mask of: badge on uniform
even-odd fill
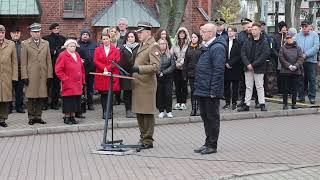
[[[154,53],[157,57],[160,53],[158,51],[155,51]]]

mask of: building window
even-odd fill
[[[66,18],[84,18],[84,0],[64,0],[64,8],[63,17]]]

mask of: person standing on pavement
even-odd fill
[[[317,82],[317,67],[319,62],[317,62],[317,54],[319,50],[319,38],[318,34],[314,31],[311,30],[311,23],[307,20],[301,21],[302,31],[297,34],[295,39],[297,43],[298,46],[302,49],[303,53],[303,57],[305,60],[303,65],[304,69],[304,78],[303,76],[299,76],[298,85],[298,99],[297,101],[301,102],[305,102],[305,96],[306,92],[308,93],[308,97],[311,104],[315,104],[316,100]]]
[[[245,66],[245,81],[246,85],[245,104],[238,109],[239,112],[244,111],[249,111],[250,104],[253,92],[253,87],[256,86],[257,93],[261,111],[266,111],[265,100],[264,85],[263,87],[264,78],[264,74],[266,70],[266,61],[269,55],[269,50],[270,52],[269,45],[267,39],[261,36],[261,25],[258,23],[254,23],[251,30],[252,32],[252,37],[247,40],[243,45],[241,49],[241,57],[242,61]]]
[[[34,23],[29,26],[31,38],[28,39],[22,42],[21,63],[21,78],[24,80],[26,88],[26,96],[28,100],[27,104],[28,110],[29,125],[32,125],[36,123],[45,124],[47,123],[42,119],[42,108],[44,99],[48,97],[47,90],[47,84],[53,79],[52,64],[50,50],[48,41],[41,39],[41,25],[38,23]]]
[[[19,27],[17,26],[13,26],[11,29],[10,33],[11,39],[15,44],[17,57],[18,69],[18,81],[13,81],[13,85],[15,96],[15,109],[17,113],[25,113],[24,109],[23,109],[24,91],[23,93],[24,84],[23,80],[21,78],[21,39],[20,41],[21,36],[21,32]]]
[[[86,78],[87,96],[87,100],[88,110],[94,110],[93,101],[93,96],[94,92],[93,88],[94,82],[94,75],[91,75],[90,72],[95,72],[95,68],[93,60],[94,52],[94,51],[97,46],[96,42],[94,40],[90,39],[90,33],[88,29],[82,29],[80,33],[80,39],[78,42],[78,43],[80,46],[80,48],[85,50],[86,51],[87,59],[83,60],[86,62],[84,63],[86,74]]]
[[[131,71],[133,66],[134,60],[136,56],[139,47],[139,43],[138,37],[136,33],[132,31],[128,31],[126,35],[124,36],[123,40],[125,41],[121,44],[123,44],[120,49],[120,58],[119,65],[127,72],[131,75]],[[121,77],[120,82],[120,86],[122,91],[123,89],[123,99],[126,111],[126,117],[129,118],[136,118],[136,113],[135,115],[132,111],[132,87],[131,80],[127,79],[122,79]],[[120,71],[121,76],[122,75],[128,75],[121,71]]]
[[[156,74],[160,68],[160,49],[158,44],[152,36],[151,33],[152,25],[147,22],[139,22],[137,31],[139,39],[141,43],[136,56],[132,70],[133,74],[131,75],[135,78],[132,82],[132,111],[136,113],[140,132],[140,139],[139,143],[145,148],[153,148],[153,142],[154,126],[155,120],[154,115],[156,112],[156,95],[157,83]]]
[[[51,56],[53,71],[53,81],[49,84],[48,85],[48,95],[51,99],[51,101],[50,108],[53,109],[58,110],[59,108],[58,101],[59,103],[60,91],[61,87],[60,85],[60,81],[56,74],[54,69],[55,67],[56,60],[58,56],[58,53],[61,48],[64,44],[66,40],[67,39],[63,36],[59,34],[60,28],[59,24],[57,23],[52,23],[49,28],[50,31],[51,29],[51,34],[43,37],[43,39],[48,41],[49,43]],[[48,108],[49,104],[48,99],[48,97],[44,103],[44,110]]]
[[[188,79],[191,91],[191,107],[192,107],[191,111],[190,116],[198,116],[200,115],[199,108],[199,104],[197,100],[193,95],[194,91],[194,87],[195,69],[199,59],[202,52],[202,47],[201,43],[202,41],[201,37],[199,33],[193,32],[191,35],[191,42],[187,50],[186,49],[185,61],[183,69],[184,76]]]
[[[169,118],[173,118],[172,111],[172,101],[173,79],[173,73],[175,69],[175,59],[172,57],[170,55],[167,41],[163,39],[159,39],[158,43],[160,47],[160,69],[158,73],[157,74],[157,87],[156,98],[157,106],[160,112],[158,116],[159,118],[163,118],[166,116]]]
[[[96,73],[99,73],[110,72],[113,74],[119,74],[119,69],[111,62],[114,61],[117,63],[120,61],[120,54],[119,49],[114,46],[110,41],[110,35],[108,34],[102,33],[101,37],[102,41],[102,45],[101,45],[95,49],[94,54],[94,62],[96,69]],[[106,76],[95,76],[94,85],[94,89],[98,91],[101,95],[101,103],[103,112],[102,113],[102,114],[103,119],[107,110],[107,106],[109,87],[110,89],[109,85],[110,77]],[[120,87],[119,78],[114,78],[113,81],[113,91],[119,91]],[[109,114],[109,118],[111,118],[111,114]]]
[[[80,47],[75,39],[69,39],[63,44],[64,51],[60,53],[56,61],[55,67],[56,75],[60,79],[62,84],[61,93],[63,101],[62,107],[62,111],[65,115],[63,119],[65,124],[79,124],[75,119],[75,113],[81,111],[81,103],[82,87],[85,82],[85,72],[84,68],[83,63],[80,56],[76,51],[76,47]]]
[[[190,36],[188,30],[184,27],[180,27],[177,32],[175,36],[175,41],[170,50],[170,55],[176,59],[176,69],[174,73],[175,95],[176,93],[177,102],[174,107],[175,110],[186,110],[187,108],[186,103],[188,94],[187,81],[188,80],[183,77],[183,69],[185,58],[185,54],[188,47],[191,41]]]
[[[279,59],[281,64],[281,68],[280,72],[281,76],[283,79],[283,91],[282,89],[283,95],[283,108],[284,110],[288,109],[288,94],[291,94],[292,100],[292,109],[297,109],[296,103],[297,93],[297,81],[300,74],[301,76],[303,69],[302,67],[304,59],[303,58],[303,54],[301,49],[294,40],[293,38],[295,34],[292,32],[288,32],[286,35],[286,41],[285,45],[282,46],[279,52]]]
[[[203,26],[200,32],[203,40],[203,52],[200,57],[196,69],[195,80],[194,85],[195,87],[194,94],[198,99],[200,107],[200,111],[201,119],[203,120],[206,137],[205,144],[199,148],[194,150],[195,153],[207,154],[216,153],[217,151],[217,144],[219,135],[220,127],[220,99],[223,98],[224,90],[224,73],[227,48],[226,40],[222,37],[216,37],[216,25],[209,23]]]
[[[0,24],[0,55],[1,53],[0,60],[0,126],[2,127],[6,127],[8,126],[6,122],[5,122],[8,117],[9,109],[12,99],[12,82],[17,82],[18,80],[18,66],[16,50],[15,45],[12,41],[5,39],[5,34],[6,30],[4,26]]]
[[[240,44],[236,38],[237,31],[236,27],[232,26],[229,26],[227,30],[228,30],[228,36],[227,45],[228,45],[226,61],[225,65],[224,84],[224,95],[226,103],[223,107],[223,109],[230,109],[235,110],[237,107],[238,93],[239,89],[238,87],[241,74],[241,69],[241,48]],[[230,105],[232,99],[232,108]]]

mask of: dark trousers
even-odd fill
[[[310,100],[311,99],[315,99],[316,95],[317,85],[317,63],[312,63],[306,62],[303,64],[304,70],[304,76],[299,76],[298,85],[298,96],[300,100],[304,100],[305,98],[305,96],[306,92]]]
[[[190,85],[191,95],[191,100],[192,102],[196,101],[196,100],[193,94],[195,89],[194,86],[194,77],[188,77],[189,85]]]
[[[10,107],[11,102],[0,102],[0,122],[4,122],[8,117],[9,109],[9,105]]]
[[[174,73],[174,80],[175,88],[175,92],[177,99],[177,103],[186,103],[188,93],[187,84],[187,79],[186,81],[183,77],[182,70],[175,70]]]
[[[206,147],[217,148],[217,144],[219,135],[220,127],[220,114],[219,110],[220,104],[220,100],[216,98],[202,97],[201,97],[197,100],[199,101],[200,109],[200,114],[202,119],[204,123],[204,127],[206,136],[205,144],[204,144]]]
[[[102,93],[101,92],[101,97],[100,98],[103,112],[103,116],[104,114],[107,110],[107,106],[108,96],[108,91],[105,93],[106,92]]]
[[[27,106],[28,112],[28,118],[31,119],[41,119],[42,114],[42,110],[43,102],[45,98],[28,98]]]
[[[24,96],[23,94],[24,82],[21,80],[17,81],[14,81],[13,85],[15,96],[15,109],[18,110],[22,110],[23,108],[23,104]]]
[[[282,91],[283,95],[283,104],[287,104],[288,102],[288,94],[291,94],[292,98],[292,104],[296,104],[297,94],[297,82],[299,75],[291,74],[281,74],[281,75],[283,82],[283,87]]]
[[[60,80],[55,74],[55,72],[53,77],[52,84],[52,90],[51,99],[52,97],[51,102],[51,106],[58,106],[58,105],[60,94],[61,89]]]
[[[226,104],[230,104],[231,100],[231,96],[232,98],[232,104],[236,104],[236,103],[238,99],[239,82],[238,80],[225,80],[224,85],[224,94],[226,102]],[[231,95],[232,93],[232,97]]]
[[[155,119],[153,114],[137,114],[138,126],[139,126],[140,134],[140,142],[144,143],[142,144],[146,144],[150,145],[153,144],[154,138],[153,140],[154,129]]]
[[[126,111],[127,110],[131,110],[132,108],[132,90],[124,90],[123,94],[123,98]]]
[[[239,86],[239,100],[244,103],[245,99],[245,93],[246,89],[245,80],[244,72],[243,71],[240,75]]]
[[[94,82],[94,76],[92,75],[86,75],[86,79],[87,93],[87,104],[89,105],[93,104],[93,100],[94,88],[93,90]]]
[[[162,79],[157,81],[157,90],[156,95],[157,101],[157,106],[159,110],[159,112],[164,112],[165,109],[167,113],[172,111],[172,96],[173,80],[172,78],[168,78],[166,79]]]

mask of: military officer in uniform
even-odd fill
[[[11,103],[12,99],[12,81],[17,81],[18,79],[18,71],[17,58],[15,45],[12,41],[5,39],[5,27],[2,25],[0,25],[0,126],[3,127],[7,127],[7,125],[5,121],[8,117],[9,107]]]
[[[139,28],[137,31],[139,39],[141,43],[137,53],[132,71],[133,72],[132,76],[135,78],[132,82],[132,111],[137,114],[137,118],[140,132],[140,139],[139,143],[141,144],[143,148],[153,148],[153,137],[155,120],[154,115],[156,113],[156,95],[157,83],[156,74],[159,70],[160,66],[160,49],[158,44],[155,40],[151,35],[151,24],[146,22],[142,22],[137,24]]]
[[[29,26],[31,37],[28,39],[22,42],[21,63],[21,78],[24,80],[26,88],[26,96],[28,99],[27,106],[28,112],[29,124],[32,125],[36,123],[45,124],[47,123],[42,119],[42,110],[43,100],[48,97],[47,90],[47,83],[53,78],[52,71],[52,64],[49,45],[48,41],[42,39],[40,34],[41,30],[41,24],[35,23]]]

